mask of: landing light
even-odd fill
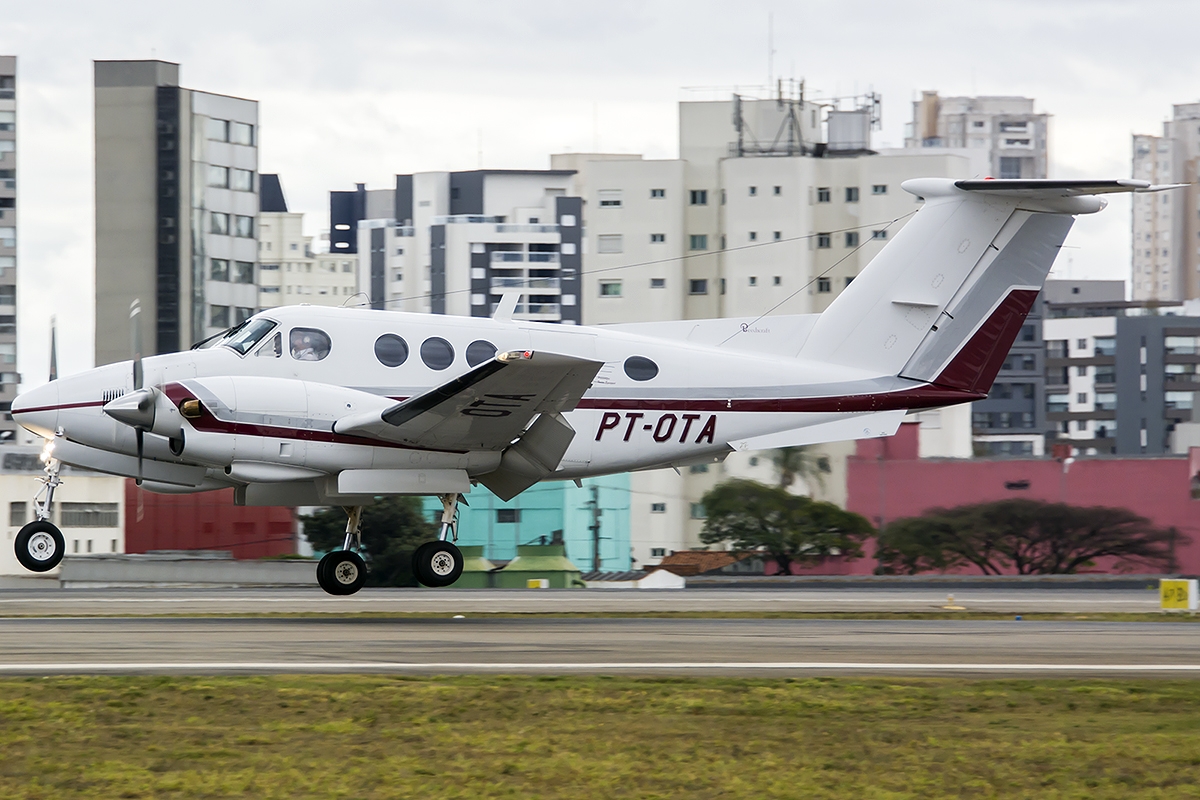
[[[51,460],[55,445],[52,440],[46,440],[45,444],[39,456],[39,460],[43,463],[47,463]]]
[[[179,405],[179,409],[182,416],[189,419],[195,419],[201,417],[201,405],[199,401],[195,399],[189,399],[182,401]]]

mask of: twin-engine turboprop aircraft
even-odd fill
[[[36,501],[37,517],[16,536],[17,558],[32,571],[50,570],[63,558],[64,539],[49,517],[60,462],[134,478],[152,491],[186,493],[234,487],[238,503],[250,505],[341,505],[349,512],[344,547],[325,556],[317,568],[318,583],[331,594],[352,594],[367,577],[359,535],[360,509],[381,494],[437,495],[444,505],[439,538],[418,548],[413,563],[420,582],[437,587],[454,583],[462,569],[455,522],[459,497],[480,483],[507,501],[541,480],[561,480],[719,460],[730,452],[892,435],[907,411],[985,398],[1077,214],[1094,213],[1106,204],[1097,194],[1165,189],[1137,181],[966,180],[918,179],[902,186],[926,202],[823,314],[579,327],[512,321],[513,294],[492,319],[300,306],[266,310],[200,348],[104,366],[24,392],[12,405],[13,419],[48,440],[46,475]]]

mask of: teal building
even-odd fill
[[[583,480],[582,488],[569,481],[543,482],[532,487],[508,502],[503,502],[480,485],[465,496],[468,505],[459,505],[458,545],[483,546],[483,556],[489,560],[507,561],[517,556],[517,545],[550,543],[555,531],[562,531],[568,559],[584,572],[600,569],[606,571],[623,571],[631,569],[629,474],[624,474]],[[600,510],[600,566],[594,566],[593,545],[593,486]],[[426,497],[423,503],[431,521],[441,521],[441,503],[435,497]]]

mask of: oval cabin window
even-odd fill
[[[407,360],[409,353],[408,345],[403,338],[394,334],[384,334],[378,338],[374,346],[374,351],[377,358],[384,365],[390,367],[396,367],[401,365]]]
[[[454,359],[454,350],[451,344],[444,339],[437,337],[431,337],[423,342],[420,349],[421,358],[425,365],[434,370],[443,370],[449,367]]]
[[[658,373],[659,369],[656,363],[648,358],[640,356],[631,356],[624,361],[624,370],[627,376],[636,381],[647,381],[655,377]]]
[[[329,336],[323,331],[313,328],[292,328],[289,337],[289,344],[291,356],[296,360],[305,361],[319,361],[328,356],[331,348],[331,342]]]
[[[466,359],[469,366],[474,367],[495,357],[497,350],[496,346],[487,341],[477,340],[468,345],[465,352]]]

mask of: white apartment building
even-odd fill
[[[17,341],[17,230],[18,226],[17,175],[17,105],[16,76],[17,58],[13,56],[0,56],[0,441],[12,442],[16,439],[18,428],[9,415],[12,401],[15,397],[20,379],[16,363]]]
[[[906,130],[905,148],[940,148],[960,151],[972,159],[972,177],[1045,178],[1048,174],[1048,147],[1050,114],[1034,112],[1034,99],[1014,96],[942,97],[935,91],[924,91],[920,100],[913,102],[913,117]]]
[[[1187,189],[1133,196],[1132,221],[1132,299],[1136,301],[1174,302],[1200,297],[1200,187],[1197,183],[1200,168],[1200,103],[1173,105],[1173,118],[1163,124],[1163,136],[1136,134],[1132,137],[1132,178],[1161,184],[1192,183]]]
[[[1060,370],[1062,374],[1049,376],[1047,380],[1055,387],[1046,394],[1047,413],[1080,415],[1056,422],[1056,438],[1071,440],[1115,440],[1117,427],[1115,420],[1083,418],[1098,411],[1114,411],[1117,403],[1115,368],[1112,364],[1086,365],[1047,368]],[[1116,351],[1117,316],[1112,316],[1047,318],[1043,320],[1043,333],[1049,359],[1089,359],[1114,356]],[[1109,451],[1106,442],[1103,451],[1095,446],[1081,446],[1081,452],[1090,455]]]
[[[313,253],[312,238],[303,234],[303,213],[288,211],[277,175],[262,175],[263,199],[258,218],[259,238],[259,309],[285,305],[304,304],[339,306],[351,301],[357,290],[356,257],[345,253]]]

